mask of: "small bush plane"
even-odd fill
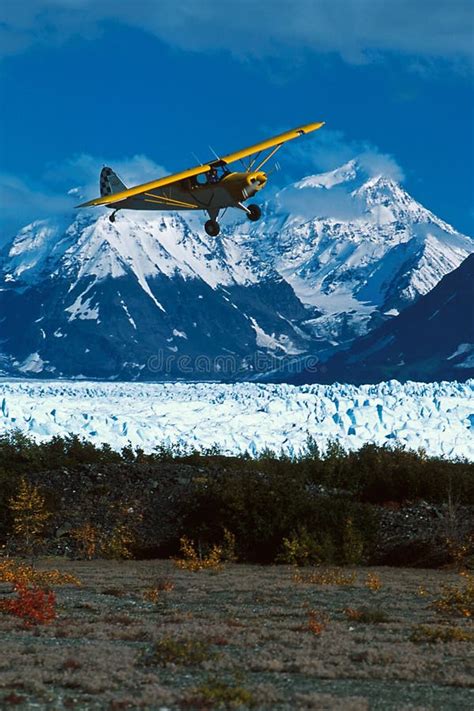
[[[261,169],[277,152],[285,143],[323,127],[324,121],[305,125],[204,164],[146,183],[128,189],[110,167],[103,167],[100,176],[100,196],[76,207],[106,206],[114,210],[108,219],[114,223],[116,213],[122,209],[147,210],[204,210],[210,217],[204,226],[208,235],[217,236],[221,230],[217,220],[220,211],[232,207],[243,210],[250,221],[257,221],[261,215],[261,208],[255,204],[244,205],[248,200],[264,187],[267,181],[267,174]],[[237,161],[241,161],[245,171],[230,171],[228,166]],[[243,162],[245,158],[250,158],[248,163]]]

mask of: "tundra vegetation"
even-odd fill
[[[346,452],[333,442],[321,453],[309,437],[306,451],[296,458],[267,451],[258,458],[226,456],[216,450],[201,452],[159,447],[151,455],[129,447],[119,453],[72,436],[36,443],[18,432],[0,437],[0,622],[3,650],[0,666],[0,707],[101,709],[154,708],[199,709],[333,709],[472,708],[474,684],[473,630],[474,604],[474,465],[464,461],[447,461],[400,449],[368,445],[357,452]]]

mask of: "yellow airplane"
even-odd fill
[[[267,174],[261,169],[285,143],[323,127],[324,121],[302,126],[205,164],[153,181],[136,186],[128,189],[109,166],[103,168],[100,175],[100,197],[77,206],[86,207],[104,205],[114,210],[108,219],[114,223],[116,211],[123,209],[150,210],[205,210],[210,218],[205,224],[205,229],[208,235],[217,236],[221,230],[217,221],[220,211],[232,207],[243,209],[251,221],[257,221],[261,215],[261,208],[255,204],[245,205],[244,203],[264,187],[267,181]],[[229,170],[228,165],[240,160],[245,170],[241,172]],[[243,158],[251,157],[249,164],[245,164]]]

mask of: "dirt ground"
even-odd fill
[[[56,560],[42,561],[40,567],[55,567],[78,576],[83,586],[57,588],[58,617],[50,624],[26,629],[18,618],[0,614],[0,709],[119,709],[140,708],[153,710],[235,708],[275,711],[303,709],[405,710],[474,708],[474,645],[472,641],[414,641],[413,636],[419,625],[445,629],[455,627],[469,632],[474,626],[467,618],[445,618],[429,606],[446,583],[460,581],[455,572],[384,568],[338,570],[339,584],[321,584],[309,578],[315,569],[302,569],[299,578],[289,566],[228,565],[220,572],[178,570],[171,561],[77,562]],[[382,583],[378,591],[367,585],[369,573]],[[0,593],[7,593],[9,585],[1,584]],[[362,619],[355,619],[362,609]]]

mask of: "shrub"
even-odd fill
[[[163,666],[170,664],[174,664],[186,666],[196,666],[215,657],[215,654],[212,650],[211,644],[207,641],[198,639],[165,637],[156,643],[151,652],[147,657],[147,664],[157,664]]]
[[[128,525],[123,523],[119,523],[114,526],[109,535],[105,536],[101,546],[101,553],[106,558],[118,560],[123,559],[128,559],[132,557],[131,548],[135,539]]]
[[[53,436],[50,440],[43,442],[37,442],[17,429],[0,435],[0,471],[5,471],[15,475],[26,475],[32,471],[41,471],[87,464],[119,462],[123,459],[120,453],[113,451],[109,445],[103,444],[99,447],[83,438],[73,434],[63,436]],[[137,458],[134,453],[133,460]]]
[[[444,643],[455,641],[474,641],[474,631],[470,631],[457,627],[432,627],[424,625],[418,625],[414,627],[410,636],[410,640],[416,644],[427,643],[431,644],[439,642]]]
[[[95,558],[98,551],[99,545],[98,539],[99,535],[97,528],[89,522],[86,522],[76,528],[72,529],[71,534],[72,538],[77,542],[77,550],[80,557],[89,560]]]
[[[238,558],[236,551],[236,538],[234,534],[226,528],[224,528],[224,535],[223,542],[221,548],[221,557],[223,561],[231,563],[235,563]]]
[[[447,538],[446,543],[453,563],[460,571],[472,567],[474,564],[474,533],[470,533],[460,539],[456,540],[452,538]]]
[[[54,591],[47,591],[41,588],[28,586],[22,583],[16,583],[14,587],[16,597],[10,600],[4,600],[0,601],[0,611],[21,618],[26,626],[31,626],[35,624],[47,624],[56,618],[56,599]]]
[[[195,572],[203,570],[207,570],[211,569],[215,571],[219,570],[222,566],[222,547],[213,545],[206,556],[196,550],[195,543],[185,536],[180,539],[181,554],[184,558],[174,560],[177,567]]]
[[[86,522],[71,531],[71,536],[76,543],[78,556],[90,560],[99,557],[118,560],[132,558],[131,547],[135,540],[130,528],[127,524],[119,522],[109,530],[106,528],[100,528],[89,522]]]
[[[193,483],[183,521],[186,534],[208,546],[221,545],[223,529],[227,527],[234,533],[239,558],[251,562],[266,563],[279,560],[287,554],[303,562],[307,556],[305,548],[310,550],[309,559],[330,563],[344,563],[347,556],[354,558],[355,546],[361,544],[369,553],[375,545],[378,526],[377,516],[369,507],[341,495],[330,496],[320,493],[315,487],[309,471],[300,463],[278,459],[259,459],[257,463],[245,464],[244,468],[230,470],[222,469],[214,470],[204,483],[200,478]],[[350,542],[346,536],[346,549],[344,553],[344,531],[350,518],[354,536]]]
[[[465,461],[450,461],[435,457],[429,457],[423,452],[405,451],[402,446],[382,447],[372,444],[366,444],[360,449],[347,455],[346,471],[348,475],[343,484],[362,501],[381,503],[388,501],[402,502],[421,498],[429,501],[446,502],[449,495],[466,503],[474,503],[474,465]]]
[[[13,585],[33,586],[37,586],[49,588],[64,585],[71,585],[80,586],[81,582],[76,576],[66,573],[62,573],[56,569],[48,570],[38,570],[32,566],[17,562],[10,558],[0,559],[0,582],[7,582]]]
[[[349,565],[355,565],[360,563],[362,559],[364,548],[364,543],[362,534],[357,529],[354,525],[352,518],[348,517],[345,523],[343,531],[343,540],[342,544],[343,562]]]
[[[0,437],[0,544],[6,541],[17,514],[8,504],[18,496],[19,486],[27,485],[45,500],[43,512],[52,511],[51,526],[61,527],[59,506],[64,504],[64,498],[58,494],[58,475],[65,467],[77,481],[80,488],[78,508],[66,513],[75,528],[74,537],[68,543],[63,536],[47,540],[51,550],[68,548],[83,557],[127,557],[132,550],[143,555],[176,555],[183,533],[196,542],[204,557],[214,546],[222,547],[222,560],[240,559],[248,562],[267,563],[283,559],[300,565],[317,562],[330,565],[357,564],[377,551],[379,514],[373,505],[391,501],[398,505],[421,498],[449,506],[449,502],[462,502],[466,506],[474,503],[474,464],[463,461],[447,461],[394,447],[366,445],[357,452],[346,452],[338,443],[332,443],[322,452],[310,436],[305,451],[295,457],[266,451],[253,459],[248,455],[227,457],[216,449],[198,451],[182,446],[162,447],[150,454],[129,446],[118,453],[105,446],[99,447],[76,436],[54,437],[47,442],[38,443],[17,431]],[[163,473],[173,481],[174,492],[163,504],[151,489],[140,490],[132,502],[134,511],[144,511],[144,521],[124,515],[117,504],[115,470],[126,487],[135,487],[135,473],[142,475],[150,467],[157,482]],[[470,567],[473,551],[447,544],[456,565]],[[27,531],[27,547],[48,533],[47,520],[37,534]],[[467,525],[458,529],[442,533],[452,540],[465,535]],[[104,467],[104,478],[95,480],[96,468],[103,465],[114,465],[114,471]],[[47,484],[40,493],[37,487],[41,473],[47,471]],[[100,507],[88,520],[87,509],[96,500]],[[71,492],[68,488],[66,507],[71,505]],[[93,485],[84,486],[84,477]],[[84,465],[89,469],[83,477]]]
[[[26,626],[30,626],[34,624],[46,624],[56,618],[56,594],[50,589],[54,586],[65,585],[81,585],[80,581],[73,575],[62,573],[55,569],[43,571],[37,570],[31,566],[17,563],[12,559],[2,559],[0,563],[0,582],[11,583],[16,597],[10,600],[0,600],[0,611],[22,618]]]
[[[307,623],[307,629],[311,632],[316,636],[320,636],[322,632],[326,629],[329,619],[325,613],[312,609],[310,609],[307,614],[308,618]]]
[[[297,570],[293,574],[293,581],[298,584],[327,585],[331,585],[343,587],[349,586],[354,584],[356,580],[356,573],[347,574],[338,569],[317,569],[309,573],[303,573]]]
[[[155,587],[144,589],[143,594],[143,599],[147,602],[154,604],[157,604],[161,597],[161,592]]]
[[[382,587],[382,583],[378,575],[374,573],[370,572],[367,575],[365,582],[366,587],[373,592],[378,592]]]
[[[430,606],[435,609],[438,613],[443,614],[470,618],[474,616],[474,575],[461,573],[460,575],[463,579],[462,583],[458,585],[443,585],[441,597],[433,601]]]
[[[160,601],[162,597],[162,593],[166,592],[167,593],[173,591],[175,586],[174,582],[167,578],[162,580],[158,580],[153,586],[144,590],[143,595],[144,600],[151,603],[156,604]]]
[[[191,690],[183,705],[193,709],[199,708],[206,709],[215,707],[229,709],[254,706],[256,702],[252,692],[236,684],[230,684],[224,681],[211,678],[199,686]]]
[[[13,515],[13,531],[23,551],[28,554],[32,554],[36,544],[37,544],[44,529],[46,522],[51,515],[46,509],[44,496],[41,495],[37,487],[28,482],[25,478],[21,478],[18,494],[9,500],[9,507]]]
[[[382,610],[374,608],[364,608],[356,609],[348,607],[343,610],[346,618],[352,622],[356,622],[364,624],[373,624],[384,623],[389,621],[388,615]]]
[[[308,533],[306,527],[302,526],[289,537],[283,539],[280,553],[277,557],[277,561],[288,564],[300,566],[315,564],[321,562],[321,548],[317,543],[312,535]]]

